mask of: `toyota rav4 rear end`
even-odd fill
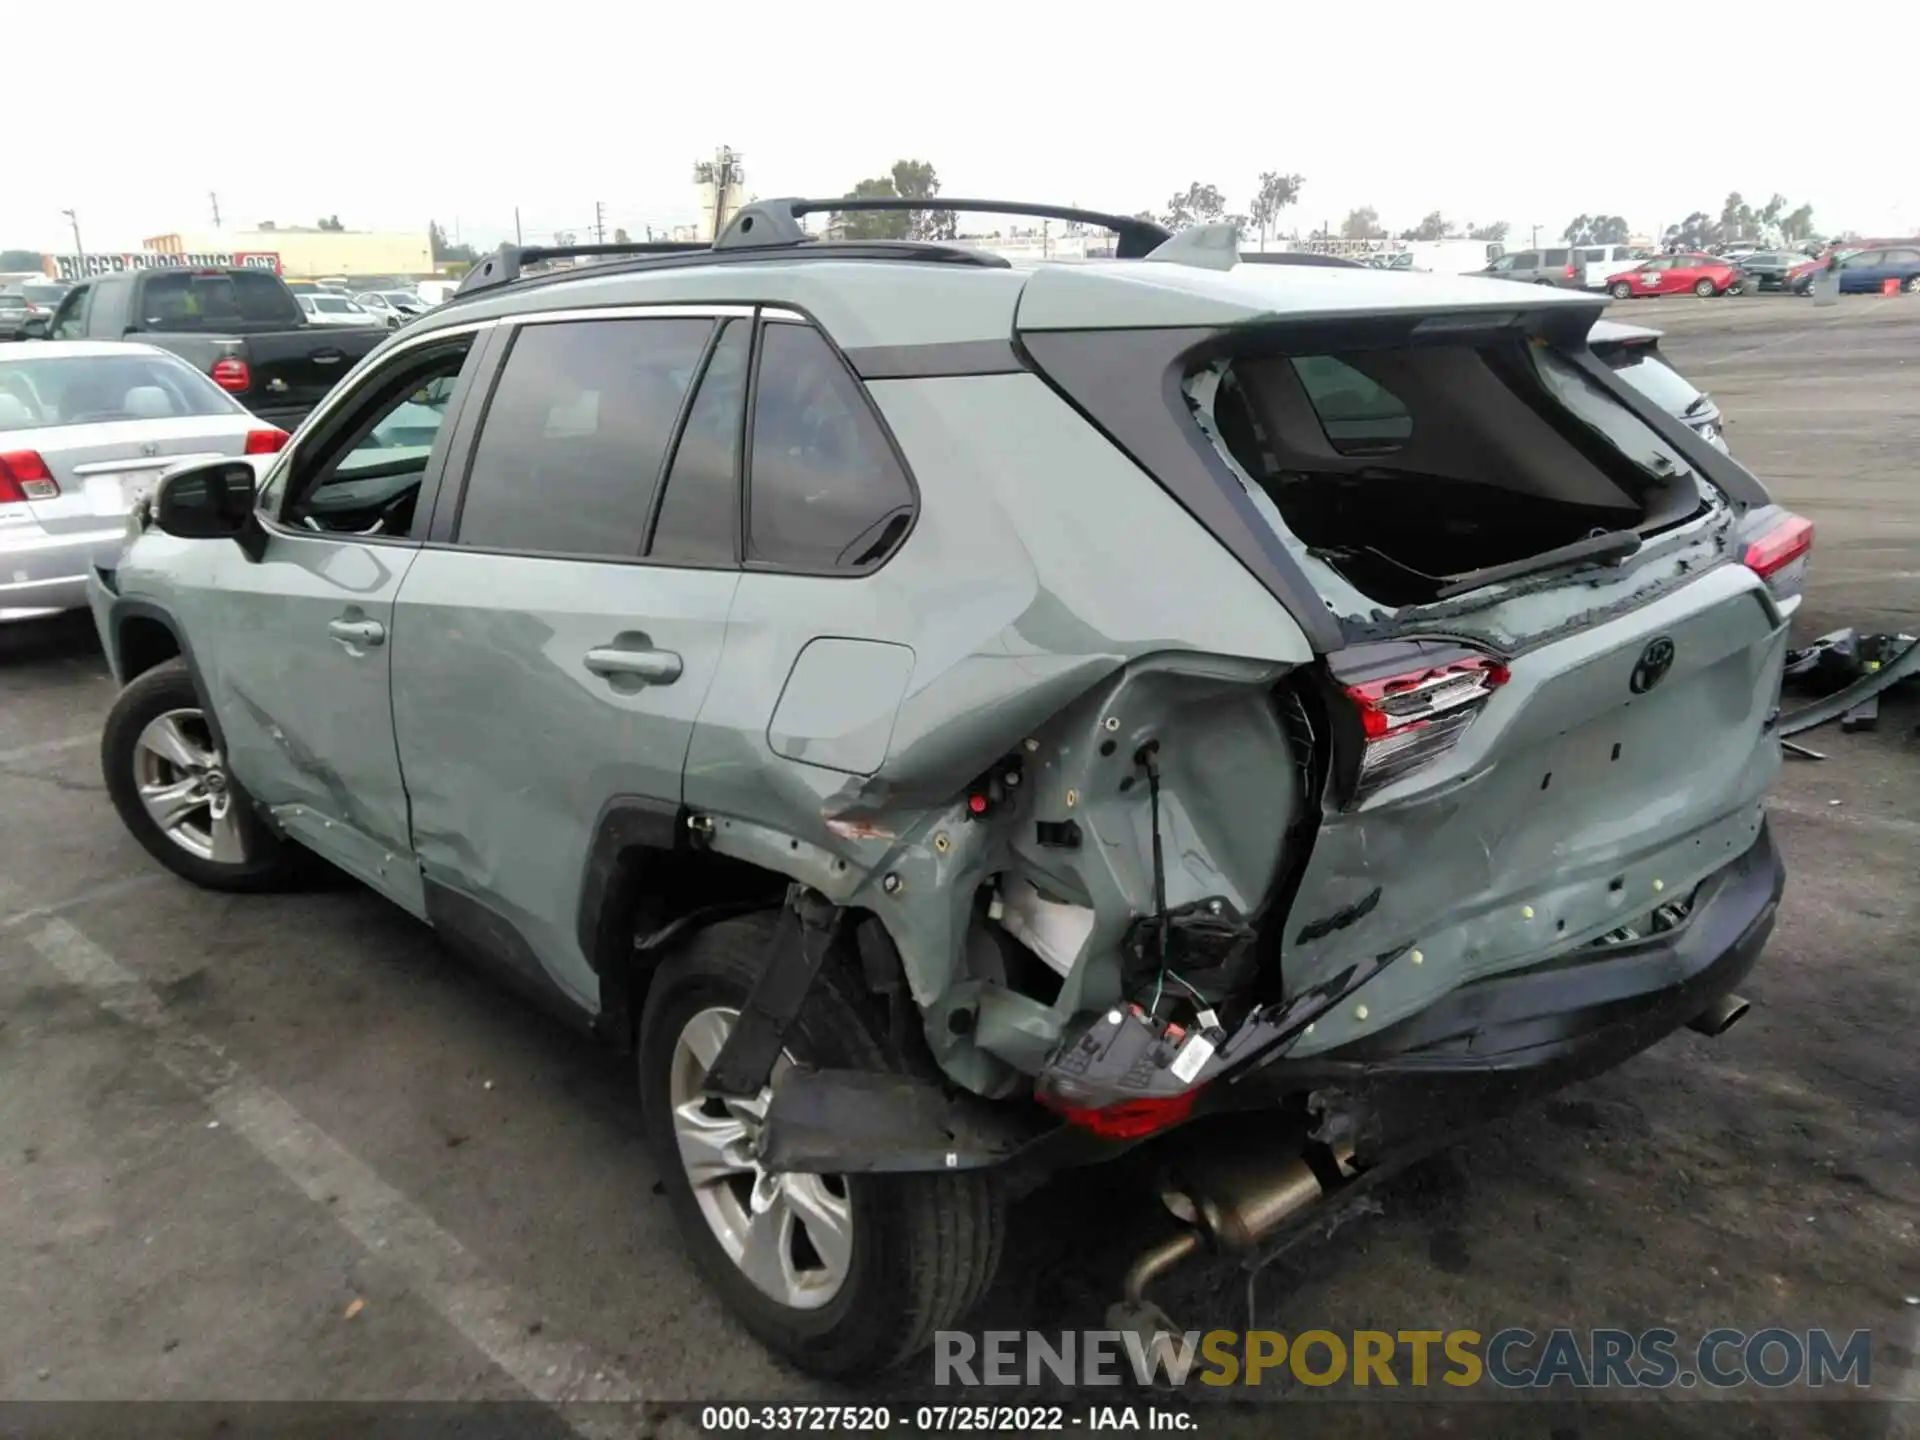
[[[1192,1227],[1143,1259],[1130,1300],[1170,1257],[1202,1243],[1256,1245],[1310,1203],[1529,1093],[1614,1064],[1684,1024],[1717,1034],[1746,1008],[1734,991],[1767,939],[1784,880],[1762,805],[1779,763],[1776,704],[1787,634],[1812,537],[1809,523],[1776,507],[1741,465],[1620,382],[1585,342],[1599,304],[1576,296],[1428,277],[1149,264],[1039,270],[1018,302],[1019,348],[1050,385],[1177,501],[1299,624],[1316,658],[1292,669],[1176,658],[1129,665],[1033,734],[1020,761],[1021,831],[980,915],[1000,946],[1064,977],[1060,1039],[1032,1062],[1034,1097],[1074,1135],[1127,1146],[1172,1130],[1175,1208]],[[1020,1025],[999,996],[968,991],[967,1039],[1011,1056],[1044,1025]],[[1258,1110],[1257,1146],[1192,1120]]]

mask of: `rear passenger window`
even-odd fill
[[[1350,365],[1332,356],[1301,356],[1290,361],[1327,438],[1336,452],[1344,455],[1384,453],[1398,448],[1413,435],[1411,414],[1397,396]]]
[[[713,327],[709,319],[606,320],[526,325],[516,336],[485,414],[467,480],[455,537],[459,545],[524,552],[628,558],[640,556],[656,483],[680,410]]]
[[[728,321],[702,379],[672,463],[649,553],[656,560],[697,565],[732,565],[736,559],[735,547],[739,516],[738,457],[743,427],[752,326],[746,319]]]
[[[1566,266],[1569,262],[1569,251],[1565,249],[1551,249],[1543,252],[1544,264],[1549,267]]]
[[[817,331],[802,325],[775,323],[764,326],[756,377],[749,477],[747,558],[753,562],[815,572],[860,569],[878,562],[905,532],[915,503],[910,484],[857,383]]]

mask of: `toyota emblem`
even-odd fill
[[[1663,636],[1650,641],[1643,650],[1630,676],[1630,690],[1636,694],[1645,694],[1660,683],[1672,666],[1676,651],[1674,643],[1670,637]]]

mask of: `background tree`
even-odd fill
[[[952,212],[911,210],[907,211],[859,211],[833,212],[830,222],[836,233],[853,240],[952,239],[958,234],[957,216]],[[903,159],[894,164],[889,174],[860,180],[845,196],[858,199],[931,198],[939,193],[939,182],[932,163]]]
[[[895,240],[907,238],[911,218],[907,212],[873,211],[835,211],[829,220],[835,232],[850,240]],[[859,180],[845,198],[865,199],[898,198],[898,192],[890,175]]]
[[[432,258],[436,265],[451,261],[457,261],[471,264],[476,258],[472,245],[450,243],[444,229],[435,221],[429,220],[429,237]]]
[[[1717,242],[1719,235],[1719,225],[1712,217],[1702,211],[1695,211],[1678,224],[1668,227],[1663,236],[1663,242],[1667,247],[1685,250],[1699,250]]]
[[[1500,221],[1485,225],[1476,226],[1469,222],[1467,232],[1470,238],[1483,241],[1502,242],[1507,238],[1511,228],[1509,222]]]
[[[1377,210],[1370,206],[1363,206],[1350,211],[1340,227],[1341,237],[1349,239],[1365,239],[1380,238],[1385,234],[1381,229]]]
[[[321,218],[317,221],[317,228],[322,231],[337,232],[343,232],[346,228],[336,213],[330,216]]]
[[[1579,215],[1569,223],[1564,235],[1574,245],[1624,244],[1629,240],[1632,230],[1623,216],[1596,213]]]
[[[1789,244],[1796,244],[1813,237],[1816,233],[1813,208],[1810,204],[1804,204],[1782,215],[1779,222],[1783,237]]]
[[[933,198],[939,194],[940,184],[934,166],[929,162],[903,159],[895,162],[890,177],[897,194],[903,198],[912,199]],[[957,215],[951,211],[909,211],[907,237],[918,240],[950,240],[956,238],[958,231]]]
[[[1261,251],[1265,250],[1269,231],[1274,227],[1280,212],[1296,201],[1303,181],[1300,175],[1275,172],[1263,172],[1254,198],[1249,208],[1248,219],[1258,231]]]
[[[1194,225],[1213,223],[1227,218],[1225,198],[1215,185],[1192,182],[1184,192],[1178,192],[1170,198],[1158,221],[1166,228],[1175,231]]]
[[[1436,210],[1425,216],[1417,226],[1402,232],[1401,238],[1405,240],[1434,241],[1446,238],[1449,228],[1441,212]]]
[[[616,227],[614,235],[614,243],[619,244],[626,244],[631,243],[628,231],[624,228],[620,227]]]
[[[40,270],[44,267],[45,259],[41,252],[34,250],[10,248],[0,250],[0,271],[19,271]]]

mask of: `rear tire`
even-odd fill
[[[754,915],[711,925],[663,963],[651,982],[639,1032],[638,1065],[646,1138],[678,1226],[698,1270],[747,1329],[771,1350],[811,1374],[843,1380],[871,1375],[906,1361],[932,1343],[936,1331],[957,1327],[994,1280],[1005,1235],[1004,1200],[993,1178],[977,1172],[804,1178],[806,1199],[794,1205],[799,1218],[780,1240],[779,1286],[748,1274],[744,1233],[727,1227],[774,1213],[753,1216],[750,1203],[732,1207],[722,1187],[755,1195],[774,1181],[745,1165],[723,1180],[703,1179],[698,1194],[683,1154],[683,1136],[699,1147],[705,1125],[725,1127],[749,1111],[688,1097],[684,1041],[731,1022],[713,1017],[741,1011],[770,948],[773,920]],[[903,1072],[912,1067],[886,1041],[848,974],[830,956],[787,1042],[790,1059],[811,1065]],[[827,1247],[813,1244],[811,1216],[822,1214],[822,1193],[846,1218],[829,1222]],[[721,1237],[724,1229],[744,1257],[737,1261]],[[794,1287],[795,1276],[812,1277],[810,1289]],[[804,1251],[796,1237],[807,1228]]]
[[[1613,298],[1622,300],[1630,298],[1633,292],[1633,288],[1630,282],[1624,281],[1617,281],[1609,287],[1609,292]]]
[[[1696,282],[1693,288],[1695,295],[1701,298],[1711,298],[1716,292],[1714,283],[1711,279],[1703,278]]]
[[[143,673],[122,690],[110,709],[102,732],[101,759],[108,795],[132,836],[168,870],[206,889],[250,893],[284,887],[300,878],[305,855],[273,832],[255,814],[250,796],[227,772],[225,761],[207,723],[197,691],[183,661],[176,658]]]

